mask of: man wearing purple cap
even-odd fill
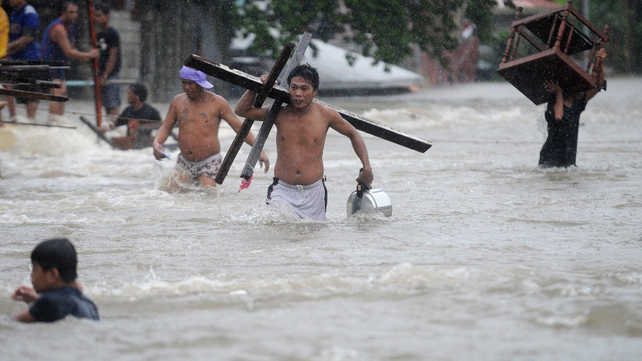
[[[215,178],[222,162],[218,133],[222,118],[238,133],[243,123],[235,114],[226,100],[222,97],[204,89],[214,87],[207,80],[204,73],[185,66],[179,72],[184,93],[178,95],[171,101],[168,113],[153,142],[153,150],[155,158],[160,160],[166,157],[162,145],[167,139],[175,125],[179,126],[178,144],[181,152],[178,157],[176,167],[178,174],[178,184],[174,182],[170,187],[173,191],[182,184],[190,180],[204,186],[216,186]],[[262,151],[259,161],[266,173],[269,168],[269,159]],[[254,145],[255,137],[250,133],[245,140],[250,145]]]

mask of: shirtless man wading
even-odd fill
[[[184,93],[175,96],[171,103],[166,117],[153,142],[153,152],[156,159],[160,160],[166,157],[162,145],[167,139],[174,126],[178,123],[179,130],[178,143],[181,152],[178,157],[176,167],[178,174],[178,184],[174,181],[169,190],[176,190],[183,183],[190,181],[197,182],[201,185],[215,187],[215,178],[221,164],[220,143],[218,136],[221,119],[225,120],[237,133],[241,127],[242,123],[236,116],[227,101],[222,97],[204,89],[214,87],[206,79],[206,75],[202,72],[183,66],[180,72],[180,76]],[[266,173],[269,168],[269,160],[265,153],[261,152],[259,160]],[[253,145],[255,139],[251,132],[245,139],[246,143]]]
[[[289,204],[300,217],[315,220],[325,220],[327,204],[327,191],[323,182],[324,171],[323,152],[328,129],[331,128],[346,136],[351,140],[354,151],[362,163],[363,169],[356,181],[365,183],[370,189],[374,177],[369,160],[366,146],[359,132],[333,109],[313,102],[318,91],[319,77],[317,70],[307,64],[296,67],[288,76],[288,80],[291,103],[280,110],[275,121],[276,130],[277,159],[274,172],[275,178],[268,191],[268,197],[271,203]],[[259,121],[265,120],[270,107],[252,108],[255,92],[247,91],[238,102],[235,112],[240,116]],[[264,74],[261,79],[264,83],[267,78]]]

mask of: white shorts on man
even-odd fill
[[[268,193],[268,203],[272,205],[289,205],[301,218],[319,221],[324,221],[326,217],[327,194],[327,190],[322,179],[312,184],[303,186],[290,184],[275,178],[275,182],[270,187]]]

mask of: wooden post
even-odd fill
[[[557,50],[561,50],[561,43],[562,39],[570,12],[568,9],[572,4],[572,0],[569,0],[566,8],[563,13],[562,18],[553,48]]]
[[[249,154],[244,167],[241,173],[241,177],[249,181],[252,176],[254,167],[255,167],[268,136],[279,112],[283,102],[275,99],[270,108],[266,119],[264,119],[259,132],[256,137],[255,142]],[[312,36],[310,32],[305,32],[302,37],[297,46],[296,51],[290,62],[287,69],[283,72],[279,78],[279,84],[284,85],[290,72],[297,66],[299,65],[307,48]]]
[[[295,46],[295,43],[288,43],[283,49],[279,57],[270,72],[267,80],[258,93],[257,93],[253,103],[253,107],[261,107],[267,98],[270,91],[273,87],[281,71],[286,64]],[[253,124],[253,120],[246,118],[236,136],[222,163],[216,176],[215,181],[218,185],[221,185],[226,177],[230,167],[242,145],[245,139],[248,135]]]
[[[604,84],[597,84],[599,72],[598,74],[598,72],[601,66],[602,68],[602,58],[595,58],[595,63],[593,67],[591,75],[598,88],[602,88]],[[606,24],[604,28],[604,32],[606,35],[608,40],[610,29],[610,25]],[[600,41],[597,45],[600,49],[604,48],[604,42]],[[604,81],[602,78],[602,83],[604,83]]]
[[[95,102],[96,114],[96,122],[97,128],[101,129],[102,121],[102,100],[100,80],[99,67],[99,58],[93,59],[94,81]],[[87,4],[89,17],[89,24],[92,47],[97,49],[97,37],[95,20],[94,1],[92,0],[87,0]]]
[[[501,62],[505,63],[509,60],[509,55],[511,52],[512,43],[516,34],[516,27],[512,26],[514,27],[511,27],[511,33],[507,42],[506,48]],[[516,12],[515,21],[519,20],[521,17],[522,12],[523,8],[522,7],[518,7]]]

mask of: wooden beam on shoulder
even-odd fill
[[[315,102],[325,105],[334,109],[357,129],[366,133],[422,153],[426,152],[432,145],[432,144],[426,140],[407,134],[388,126],[368,119],[356,114],[315,99]],[[260,78],[235,69],[230,68],[226,65],[210,61],[193,53],[184,61],[184,65],[203,72],[209,75],[227,82],[255,92],[261,91],[263,85]],[[278,85],[274,85],[269,92],[267,96],[284,103],[290,103],[290,99],[289,92],[284,88]]]

